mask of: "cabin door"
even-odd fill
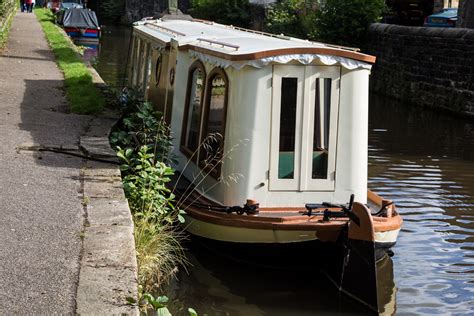
[[[273,90],[271,135],[269,189],[275,191],[333,191],[335,186],[337,124],[339,105],[339,91],[340,67],[332,66],[301,66],[275,65],[273,69]]]

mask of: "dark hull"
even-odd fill
[[[386,256],[386,248],[379,247],[378,252],[374,243],[353,240],[341,243],[313,241],[287,244],[247,244],[223,242],[200,237],[192,236],[193,243],[191,244],[193,248],[201,248],[194,251],[196,253],[203,253],[202,249],[214,254],[242,264],[249,267],[266,267],[267,269],[301,271],[302,275],[312,272],[320,272],[327,276],[335,285],[341,293],[345,294],[363,304],[375,312],[379,312],[385,305],[383,296],[379,293],[381,288],[388,288],[380,284],[377,267],[380,263],[391,259]],[[390,278],[393,289],[393,274]],[[382,275],[382,279],[387,279],[387,275]]]

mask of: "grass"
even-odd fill
[[[69,102],[71,111],[80,114],[94,114],[99,113],[103,110],[105,103],[104,97],[92,81],[92,77],[87,67],[79,57],[77,52],[73,45],[64,32],[55,24],[53,15],[49,9],[35,9],[34,11],[42,27],[47,39],[56,58],[57,63],[64,75],[66,91],[66,96]]]
[[[145,216],[140,216],[134,215],[134,224],[135,228],[134,233],[135,242],[138,266],[138,281],[141,287],[143,293],[150,293],[158,291],[176,275],[179,266],[186,267],[187,261],[182,244],[184,238],[179,229],[170,224],[160,223],[155,221],[151,218],[154,214],[151,212],[146,212]]]
[[[0,0],[0,49],[4,48],[6,44],[13,19],[14,15],[15,17],[15,12],[18,8],[18,4],[14,1],[10,1]]]

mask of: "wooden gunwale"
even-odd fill
[[[348,224],[349,218],[337,218],[333,219],[328,222],[323,222],[323,215],[314,215],[310,217],[301,214],[302,208],[260,208],[260,214],[265,213],[265,216],[251,215],[241,215],[216,211],[189,206],[186,211],[189,216],[196,219],[218,225],[234,227],[258,229],[271,230],[289,230],[306,231],[310,230],[325,231],[336,231],[340,230]],[[375,232],[381,232],[395,230],[401,227],[403,220],[396,212],[393,217],[372,217]],[[379,204],[383,200],[379,196],[369,190],[368,197],[373,203]],[[287,213],[295,213],[295,215],[287,216],[274,216],[268,215],[279,211]],[[204,198],[201,201],[208,204],[216,204]],[[336,208],[332,208],[333,212],[338,210]]]

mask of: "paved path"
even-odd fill
[[[72,314],[76,309],[75,298],[79,276],[79,267],[81,251],[84,209],[82,205],[81,182],[81,169],[83,162],[80,158],[52,153],[25,150],[33,143],[49,146],[77,147],[80,135],[89,123],[90,117],[64,113],[67,108],[63,90],[63,77],[58,69],[40,26],[34,14],[18,13],[14,19],[7,48],[0,54],[0,315],[16,313],[31,314]]]

